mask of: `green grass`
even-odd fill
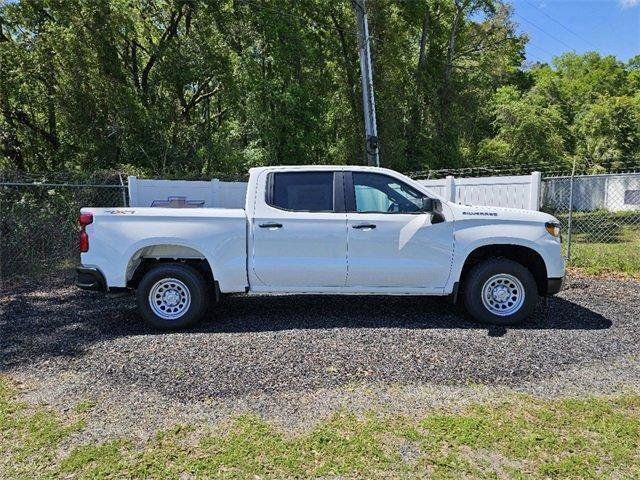
[[[571,266],[577,267],[591,275],[616,274],[621,274],[636,278],[640,278],[640,243],[624,243],[608,244],[593,243],[589,244],[576,244],[572,245],[572,251]]]
[[[572,240],[570,266],[576,267],[587,274],[594,275],[612,274],[630,277],[640,278],[640,211],[636,210],[613,212],[599,210],[587,212],[575,212],[572,217]],[[568,216],[567,212],[550,212],[560,220],[563,226],[563,253],[567,254],[568,239],[567,234]]]
[[[583,236],[577,235],[573,238],[571,249],[571,266],[580,268],[585,272],[592,275],[611,274],[621,274],[640,279],[640,231],[626,227],[621,232],[619,242],[613,243],[588,243]]]
[[[142,445],[125,438],[114,439],[103,443],[86,443],[72,448],[68,447],[69,436],[84,429],[83,417],[94,404],[85,403],[68,409],[69,416],[64,418],[40,408],[28,407],[16,400],[16,392],[5,379],[0,384],[0,478],[73,478],[84,479],[117,478],[295,478],[319,477],[330,478],[436,478],[559,478],[574,479],[607,478],[638,478],[640,474],[640,395],[629,394],[612,397],[543,401],[523,396],[511,397],[496,405],[478,404],[457,412],[440,410],[420,419],[370,414],[359,416],[342,410],[309,430],[290,436],[252,415],[240,416],[225,426],[214,429],[179,425],[158,434]]]

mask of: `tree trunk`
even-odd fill
[[[430,32],[430,14],[429,5],[426,4],[422,25],[417,66],[415,73],[415,83],[416,89],[413,104],[411,108],[410,121],[409,125],[406,131],[406,155],[407,165],[412,169],[419,168],[419,159],[416,158],[417,154],[417,147],[416,142],[418,135],[422,128],[423,112],[423,108],[425,93],[423,78],[424,73],[427,63],[427,51]]]
[[[54,52],[50,50],[47,62],[47,81],[45,86],[47,95],[47,126],[49,135],[51,139],[51,144],[54,150],[59,150],[59,140],[57,130],[57,120],[55,100],[56,86],[56,82],[55,67],[53,61]]]
[[[11,159],[15,166],[20,171],[24,171],[26,168],[21,151],[21,146],[16,133],[15,123],[14,123],[9,102],[8,85],[6,78],[6,71],[3,63],[0,62],[0,110],[6,123],[9,128],[0,135],[0,146],[2,154]],[[0,43],[10,41],[9,37],[5,35],[3,29],[2,19],[0,16]]]
[[[440,102],[441,118],[439,124],[442,125],[449,110],[451,99],[451,82],[457,37],[461,22],[464,18],[464,12],[470,1],[466,0],[461,4],[455,1],[456,12],[452,23],[452,27],[449,38],[442,86]]]
[[[356,82],[356,77],[350,57],[350,49],[347,43],[344,31],[336,15],[332,12],[330,16],[337,33],[341,49],[344,64],[345,74],[345,84],[348,98],[352,113],[353,120],[356,127],[354,130],[354,154],[359,155],[360,153],[361,128],[360,105],[355,88]]]

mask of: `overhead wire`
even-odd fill
[[[577,38],[587,43],[596,49],[599,48],[590,41],[577,33],[552,16],[545,12],[545,11],[528,0],[524,0],[526,3],[540,11],[543,15],[562,27],[565,30],[573,35]]]
[[[531,46],[540,51],[543,52],[548,55],[552,58],[556,55],[543,47],[541,47],[535,43],[528,41],[526,45]]]
[[[574,47],[565,42],[561,39],[548,32],[539,26],[535,23],[529,20],[522,15],[517,12],[513,14],[520,18],[524,21],[551,38],[560,43],[572,51],[576,51]]]

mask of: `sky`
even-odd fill
[[[614,54],[619,60],[626,61],[636,55],[640,55],[640,0],[511,0],[514,10],[513,20],[519,25],[519,32],[526,33],[530,40],[526,48],[526,62],[547,62],[559,54],[573,50],[580,54],[589,51],[596,51],[604,55]]]

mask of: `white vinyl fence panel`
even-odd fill
[[[537,210],[540,208],[541,172],[534,172],[530,175],[518,176],[505,176],[470,178],[456,178],[449,176],[444,179],[432,180],[418,180],[425,186],[439,196],[456,203],[472,205],[490,206]]]
[[[216,179],[210,181],[144,180],[131,176],[129,180],[129,188],[130,206],[151,206],[185,208],[211,207],[234,208],[244,208],[247,182],[222,182]],[[456,178],[449,176],[443,179],[431,180],[418,180],[434,193],[453,202],[472,205],[493,206],[538,210],[540,206],[540,190],[541,176],[539,172],[535,172],[530,175],[471,178]]]
[[[453,185],[450,179],[453,180],[454,177],[447,177],[446,179],[426,180],[418,180],[418,182],[426,186],[432,193],[448,200],[451,198],[452,193]]]
[[[163,207],[186,208],[244,208],[247,185],[245,182],[222,182],[216,179],[209,181],[155,180],[147,179],[140,179],[131,175],[128,179],[130,206],[135,207]]]

